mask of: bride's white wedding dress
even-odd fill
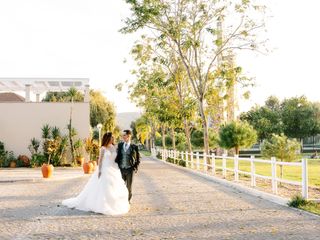
[[[61,204],[70,208],[74,208],[85,211],[90,211],[103,214],[110,215],[115,215],[124,214],[128,212],[130,208],[128,200],[128,191],[124,181],[122,179],[120,170],[118,166],[115,162],[116,153],[116,149],[113,145],[107,148],[101,146],[101,152],[104,152],[102,162],[101,176],[98,179],[99,168],[96,169],[81,192],[77,197],[64,200]]]

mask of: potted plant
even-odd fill
[[[17,164],[16,160],[14,159],[13,158],[10,162],[10,166],[9,164],[10,168],[16,168]]]
[[[89,154],[89,158],[91,159],[91,157],[93,150],[94,146],[93,145],[93,139],[89,137],[90,138],[85,139],[85,149],[88,154]],[[94,169],[94,165],[93,165],[92,161],[88,161],[84,163],[83,166],[84,173],[87,174],[92,173]]]
[[[41,170],[42,170],[42,174],[44,178],[49,178],[52,176],[54,169],[53,165],[49,163],[52,155],[57,149],[57,144],[55,140],[51,139],[47,139],[44,144],[45,150],[44,148],[46,155],[47,153],[48,158],[48,162],[43,164]]]
[[[93,172],[96,169],[97,165],[97,160],[99,156],[99,146],[98,141],[94,140],[92,140],[92,151],[91,155],[90,160],[92,163],[94,167]]]

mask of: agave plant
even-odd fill
[[[38,154],[38,152],[40,145],[40,141],[35,138],[32,138],[30,141],[30,145],[28,147],[29,150],[32,155],[37,154]]]
[[[54,126],[51,130],[51,134],[53,139],[57,139],[57,138],[61,137],[61,133],[59,128],[55,126],[55,128]]]
[[[45,139],[49,139],[51,136],[51,127],[47,124],[46,124],[42,127],[41,131],[42,129],[42,138]]]
[[[75,141],[74,145],[75,153],[76,157],[82,157],[83,153],[82,154],[83,146],[83,141],[82,143],[81,139],[79,139]]]

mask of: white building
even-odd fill
[[[84,102],[77,102],[73,103],[73,127],[78,131],[78,138],[83,139],[88,137],[90,132],[90,119],[89,96],[89,79],[85,78],[0,78],[0,93],[3,97],[0,97],[0,141],[4,142],[6,150],[14,152],[15,156],[22,154],[30,156],[28,148],[31,138],[41,139],[41,128],[46,124],[58,127],[65,135],[67,132],[67,125],[69,122],[71,103],[64,103],[40,102],[40,96],[48,91],[67,91],[72,87],[84,92]],[[15,93],[19,93],[24,92],[25,98],[11,94],[7,94],[8,92]],[[35,101],[31,101],[34,95]]]

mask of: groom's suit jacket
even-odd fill
[[[129,148],[130,150],[129,159],[129,163],[133,170],[137,171],[140,163],[140,156],[138,146],[134,145],[135,144],[130,144]],[[119,168],[120,168],[122,161],[123,157],[122,154],[122,150],[124,146],[124,142],[122,142],[118,144],[117,155],[115,161],[119,166]]]

